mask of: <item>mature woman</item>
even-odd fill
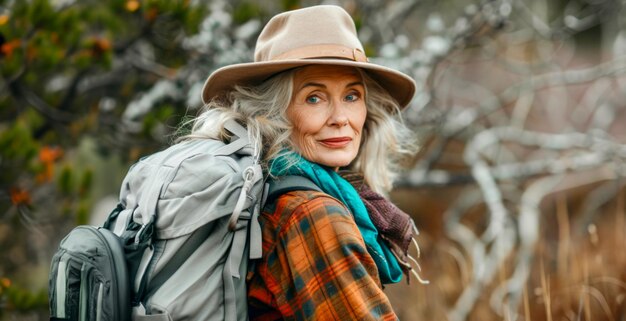
[[[280,14],[271,19],[258,38],[254,62],[227,66],[210,75],[202,92],[207,109],[194,121],[193,135],[220,137],[229,136],[221,124],[232,118],[247,127],[257,145],[266,175],[272,180],[288,175],[297,175],[307,178],[321,190],[296,190],[285,193],[267,203],[260,218],[263,231],[263,256],[249,276],[250,319],[267,320],[286,319],[309,320],[336,320],[342,318],[360,320],[395,320],[396,316],[382,288],[383,283],[398,282],[411,267],[406,257],[412,237],[413,224],[409,217],[382,197],[391,189],[400,162],[415,151],[413,137],[399,118],[399,111],[410,102],[415,90],[414,82],[407,76],[394,70],[368,62],[351,17],[338,6],[316,6]]]

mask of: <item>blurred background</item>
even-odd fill
[[[140,157],[171,144],[181,121],[193,117],[201,107],[200,90],[204,79],[217,67],[251,60],[257,34],[270,17],[279,12],[322,3],[340,5],[352,14],[370,60],[409,73],[418,82],[418,93],[404,115],[423,145],[390,197],[412,216],[419,229],[421,275],[431,283],[423,286],[415,279],[385,288],[401,320],[626,320],[626,180],[626,1],[622,0],[361,0],[357,1],[131,0],[0,0],[0,320],[48,320],[47,281],[50,259],[62,237],[77,224],[99,224],[115,205],[121,182],[129,166]]]

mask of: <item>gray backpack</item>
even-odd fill
[[[250,259],[261,258],[261,232],[258,219],[265,187],[262,171],[245,128],[232,120],[224,126],[234,136],[228,144],[212,139],[195,139],[182,142],[144,158],[131,167],[122,185],[119,204],[101,228],[82,226],[75,229],[63,240],[52,264],[49,289],[51,320],[248,320],[245,277]],[[120,268],[120,256],[124,262]]]

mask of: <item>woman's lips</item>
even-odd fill
[[[352,140],[352,138],[348,137],[333,137],[335,138],[331,138],[318,141],[323,145],[330,148],[340,148],[344,147],[349,144]]]

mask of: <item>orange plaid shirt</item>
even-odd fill
[[[282,195],[273,203],[266,207],[260,218],[263,231],[263,258],[257,262],[254,270],[249,277],[248,290],[250,320],[398,320],[387,297],[383,292],[375,263],[367,251],[360,233],[349,211],[342,203],[326,194],[313,191],[294,191]]]

